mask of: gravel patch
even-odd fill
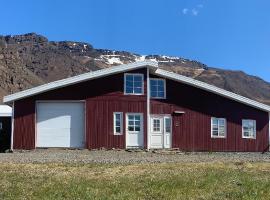
[[[99,150],[95,151],[85,150],[75,150],[53,149],[37,149],[39,150],[23,151],[16,151],[12,153],[0,153],[0,163],[118,163],[122,164],[135,163],[187,163],[210,162],[270,162],[270,153],[268,152],[263,154],[261,153],[230,153],[218,152],[214,153],[204,152],[195,152],[165,151],[139,151],[135,150],[131,151],[119,150]]]

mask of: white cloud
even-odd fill
[[[198,4],[192,8],[186,8],[182,9],[182,14],[186,15],[190,15],[195,16],[195,17],[199,15],[199,13],[204,7],[204,5],[202,4]]]
[[[188,14],[189,9],[185,8],[182,10],[182,12],[184,15]]]
[[[197,16],[199,13],[200,12],[196,9],[194,7],[191,11],[193,16]]]

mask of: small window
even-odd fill
[[[165,117],[165,132],[167,133],[171,133],[171,118],[169,117]]]
[[[122,135],[123,133],[123,116],[122,112],[114,112],[114,135]]]
[[[216,118],[212,117],[211,120],[211,137],[214,138],[225,138],[226,136],[226,119],[222,118]]]
[[[137,114],[129,114],[128,117],[128,131],[131,132],[140,132],[141,130],[141,116]]]
[[[151,78],[150,81],[150,87],[151,93],[150,91],[151,97],[152,98],[159,98],[163,99],[166,98],[165,89],[165,80],[163,79],[159,79]]]
[[[159,133],[161,132],[161,119],[159,118],[153,118],[152,121],[152,132]]]
[[[0,123],[0,130],[4,129],[3,128],[3,125],[1,121]]]
[[[254,120],[242,120],[242,138],[248,138],[255,139],[256,137],[256,121]]]
[[[144,89],[143,91],[144,83],[143,85],[144,78],[143,74],[125,74],[125,78],[124,85],[125,94],[142,95],[144,94]]]

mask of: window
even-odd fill
[[[256,137],[256,121],[254,120],[242,120],[242,138],[248,138],[255,139]]]
[[[212,117],[211,120],[211,137],[214,138],[225,138],[226,136],[226,119],[222,118],[216,118]]]
[[[159,79],[151,78],[150,80],[151,98],[166,98],[165,89],[165,80],[163,79]]]
[[[171,133],[171,118],[169,117],[165,117],[165,132],[167,133]]]
[[[161,119],[159,118],[153,118],[152,121],[152,132],[159,133],[161,133]]]
[[[114,112],[114,121],[113,119],[114,123],[114,135],[122,135],[123,133],[123,116],[122,112]]]
[[[125,74],[125,81],[124,86],[125,94],[127,94],[142,95],[144,93],[143,88],[143,74]]]
[[[140,132],[141,130],[141,115],[137,114],[129,114],[128,117],[128,131],[131,132]]]
[[[1,121],[0,123],[0,130],[4,129],[3,128],[3,125]]]

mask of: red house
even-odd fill
[[[158,68],[157,62],[144,61],[135,63],[117,66],[53,82],[4,97],[4,103],[13,103],[13,112],[12,149],[29,149],[53,147],[78,148],[96,149],[101,147],[110,148],[143,148],[147,149],[170,148],[177,148],[187,151],[262,151],[268,150],[269,142],[269,118],[270,106],[260,103],[236,94],[196,80]]]

